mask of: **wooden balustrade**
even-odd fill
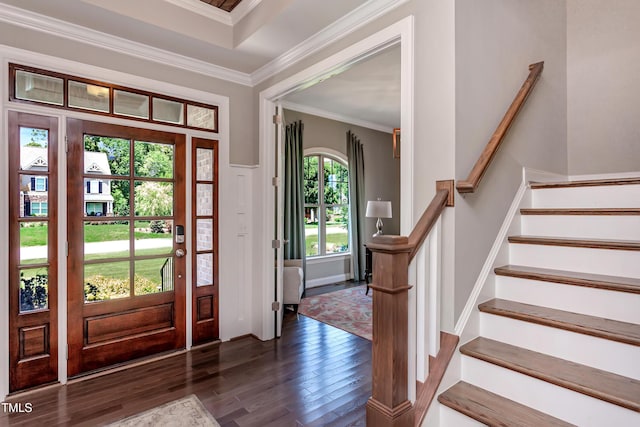
[[[456,187],[459,193],[471,193],[475,192],[490,163],[494,157],[512,123],[534,87],[543,69],[544,62],[539,62],[529,66],[530,73],[509,108],[469,174],[466,180],[456,182]]]
[[[369,285],[373,292],[372,396],[367,403],[367,426],[414,426],[414,407],[408,399],[408,323],[407,319],[408,307],[408,292],[411,287],[408,283],[408,269],[410,261],[415,255],[446,206],[452,206],[453,199],[448,196],[453,193],[453,181],[438,181],[436,194],[409,237],[385,235],[375,237],[366,245],[373,253],[373,283]]]

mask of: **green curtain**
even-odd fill
[[[347,154],[348,160],[349,182],[350,220],[350,238],[353,268],[354,280],[364,280],[364,270],[366,263],[365,259],[364,236],[364,222],[365,208],[364,161],[363,146],[359,139],[351,131],[347,131]]]
[[[304,205],[303,184],[304,177],[303,172],[303,123],[299,121],[286,126],[285,134],[284,185],[284,239],[289,241],[284,246],[284,259],[305,259]]]

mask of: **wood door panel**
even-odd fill
[[[20,361],[38,356],[49,356],[50,344],[49,324],[47,322],[46,324],[38,325],[31,327],[24,327],[19,329],[20,352]]]
[[[82,347],[82,358],[79,362],[78,367],[78,371],[69,375],[75,375],[88,372],[105,369],[118,364],[129,362],[136,359],[176,349],[174,342],[178,339],[178,334],[175,327],[134,336],[129,338],[91,346]],[[123,352],[123,348],[126,348],[126,352]]]
[[[160,306],[148,307],[133,311],[125,312],[120,312],[94,317],[85,318],[85,343],[88,345],[115,340],[119,340],[129,337],[154,331],[166,329],[174,326],[173,318],[174,314],[174,304],[166,304]],[[136,325],[133,329],[130,325]]]
[[[205,296],[197,298],[197,321],[200,322],[214,319],[214,295],[205,295]]]

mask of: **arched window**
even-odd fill
[[[350,252],[349,243],[349,205],[348,182],[348,170],[346,164],[337,158],[322,154],[312,154],[304,157],[304,183],[306,256],[311,257]]]

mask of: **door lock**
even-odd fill
[[[185,256],[186,252],[184,249],[177,249],[175,252],[176,257],[180,258]]]

